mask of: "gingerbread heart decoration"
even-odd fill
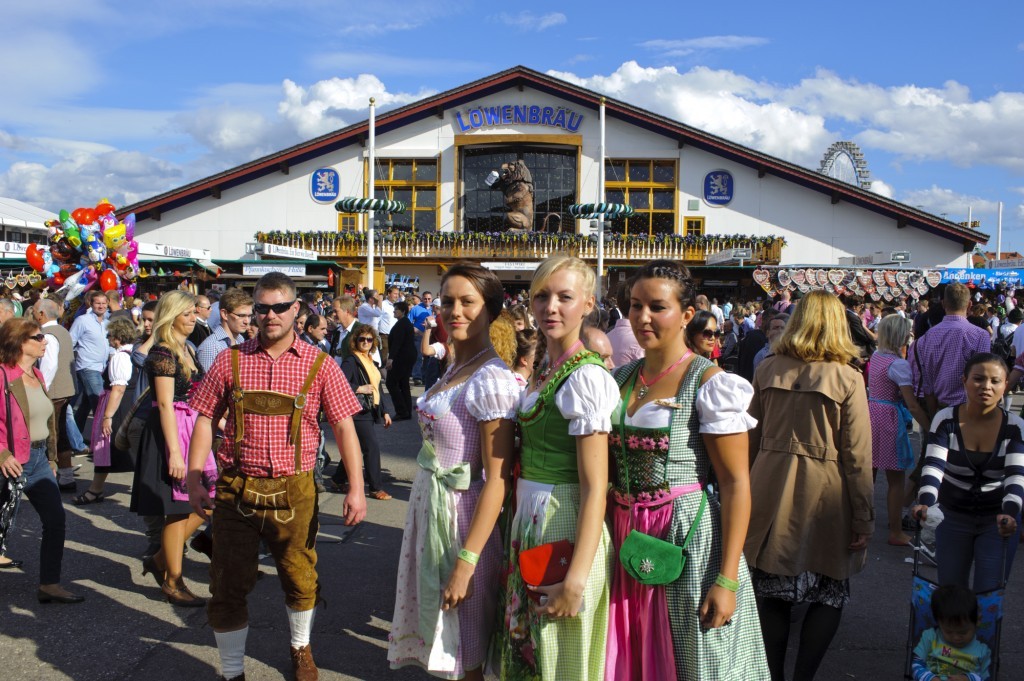
[[[832,283],[828,282],[823,286],[824,290],[830,293],[835,293],[835,287]]]
[[[834,291],[833,292],[838,296],[842,296],[843,294],[844,296],[847,291],[845,287],[841,285],[838,285],[834,287]]]
[[[769,270],[761,269],[755,269],[752,276],[755,282],[767,292],[771,292],[772,288],[771,285],[771,274]]]
[[[910,280],[910,273],[906,271],[898,271],[896,274],[896,280],[900,287],[907,290]]]
[[[806,283],[806,271],[801,269],[793,270],[791,276],[793,281],[798,287]]]
[[[872,279],[870,273],[864,273],[857,276],[857,280],[861,287],[866,289],[870,285],[872,284]]]
[[[797,290],[804,294],[808,293],[811,289],[811,285],[810,287],[807,283],[797,286]]]
[[[895,271],[888,270],[883,273],[884,280],[887,285],[891,288],[896,286],[896,275]]]
[[[884,285],[880,285],[875,287],[875,292],[881,296],[886,294],[889,292],[889,288]]]
[[[834,269],[830,269],[827,273],[827,278],[828,282],[835,286],[840,285],[843,281],[845,277],[845,272],[842,270]]]
[[[919,299],[921,295],[917,289],[912,287],[909,292],[910,296],[915,300]]]
[[[792,277],[787,269],[779,269],[776,276],[779,283],[784,288],[789,286],[792,281]]]
[[[23,288],[29,286],[29,281],[27,273],[22,272],[16,276],[16,282],[17,286]]]
[[[882,296],[885,301],[890,302],[894,299],[893,295],[891,293],[887,292],[882,295]]]
[[[28,282],[31,286],[35,287],[42,282],[42,276],[37,272],[33,271],[27,276]]]
[[[925,276],[925,280],[930,288],[934,288],[941,284],[942,277],[942,272],[934,270],[929,270]]]
[[[876,287],[873,282],[862,288],[865,294],[869,295],[872,293],[876,292]]]
[[[871,274],[873,280],[876,286],[880,286],[885,285],[885,276],[883,270],[874,270]]]
[[[4,285],[9,289],[13,290],[17,286],[17,282],[15,277],[13,273],[9,273],[4,281]]]
[[[882,297],[877,291],[872,293],[871,292],[870,296],[873,301],[877,302],[881,300]]]

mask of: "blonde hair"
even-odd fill
[[[152,331],[152,335],[158,343],[162,344],[170,350],[178,362],[182,371],[187,378],[191,379],[192,371],[189,364],[186,360],[186,347],[184,342],[179,345],[173,334],[173,323],[176,318],[196,306],[197,298],[190,293],[182,290],[175,290],[166,293],[161,296],[155,310]]]
[[[574,257],[563,255],[556,255],[547,258],[539,265],[532,279],[529,293],[531,300],[546,283],[555,272],[564,269],[577,273],[580,277],[583,291],[585,296],[593,296],[596,282],[596,277],[593,269],[584,261]]]
[[[832,294],[820,290],[810,292],[802,298],[785,329],[773,348],[775,354],[788,356],[805,362],[826,361],[846,364],[860,355],[851,338],[844,305]]]
[[[912,321],[897,314],[890,314],[879,321],[876,331],[878,349],[895,353],[908,343],[911,335]]]
[[[517,353],[517,339],[513,316],[507,311],[503,310],[491,324],[489,328],[489,337],[496,353],[505,363],[510,368],[514,367]]]

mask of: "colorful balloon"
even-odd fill
[[[116,273],[112,270],[106,268],[100,275],[99,281],[100,287],[103,291],[109,291],[117,289],[119,285],[119,279]]]
[[[126,229],[127,231],[126,223],[118,223],[103,230],[103,235],[104,243],[108,251],[116,251],[122,245],[127,242]]]
[[[104,198],[100,200],[95,209],[96,216],[101,216],[113,213],[115,212],[115,208],[108,199]]]
[[[123,288],[123,294],[128,297],[134,296],[137,290],[137,286],[133,283],[128,283]]]
[[[62,209],[59,213],[60,222],[63,229],[65,238],[76,248],[80,247],[82,243],[79,226],[67,211]]]
[[[32,269],[38,272],[44,271],[45,266],[43,252],[36,243],[31,243],[26,250],[26,261]]]
[[[128,241],[134,241],[135,237],[135,229],[136,225],[135,218],[135,214],[132,213],[124,218],[124,223],[126,227],[125,236]]]

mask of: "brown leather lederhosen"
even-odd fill
[[[244,415],[246,411],[256,414],[270,416],[291,414],[291,422],[289,440],[294,445],[295,457],[295,474],[302,473],[301,458],[301,418],[306,402],[306,397],[316,376],[327,356],[325,352],[319,352],[298,394],[294,396],[274,391],[252,390],[243,390],[241,386],[240,373],[240,349],[236,345],[230,348],[233,381],[232,398],[234,409],[235,431],[234,435],[236,467],[238,462],[239,444],[244,437]]]
[[[302,472],[301,422],[308,392],[327,355],[319,352],[298,394],[293,396],[273,391],[244,390],[240,380],[240,353],[237,347],[231,349],[234,418],[235,470],[223,470],[217,486],[213,530],[214,542],[210,589],[212,596],[208,604],[208,616],[211,625],[222,630],[233,630],[248,623],[247,596],[254,587],[258,568],[256,559],[259,542],[263,540],[274,556],[287,607],[300,611],[315,607],[320,591],[316,565],[315,541],[319,526],[317,496],[310,472]],[[244,416],[245,412],[268,416],[291,415],[290,441],[295,447],[295,474],[273,478],[251,477],[240,472],[239,445],[244,437]]]

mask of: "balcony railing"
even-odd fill
[[[566,254],[597,262],[597,237],[563,233],[550,234],[533,232],[525,234],[378,231],[375,254],[379,257],[403,259],[428,259],[442,262],[462,259],[483,260],[539,260],[555,254]],[[704,264],[709,256],[727,249],[750,248],[753,256],[748,262],[752,264],[778,264],[786,242],[783,237],[738,235],[700,235],[694,236],[660,235],[654,237],[607,234],[605,246],[605,262],[610,265],[641,262],[654,259],[665,258],[697,265]],[[366,258],[366,234],[362,232],[292,231],[257,232],[255,241],[316,251],[321,258]]]

